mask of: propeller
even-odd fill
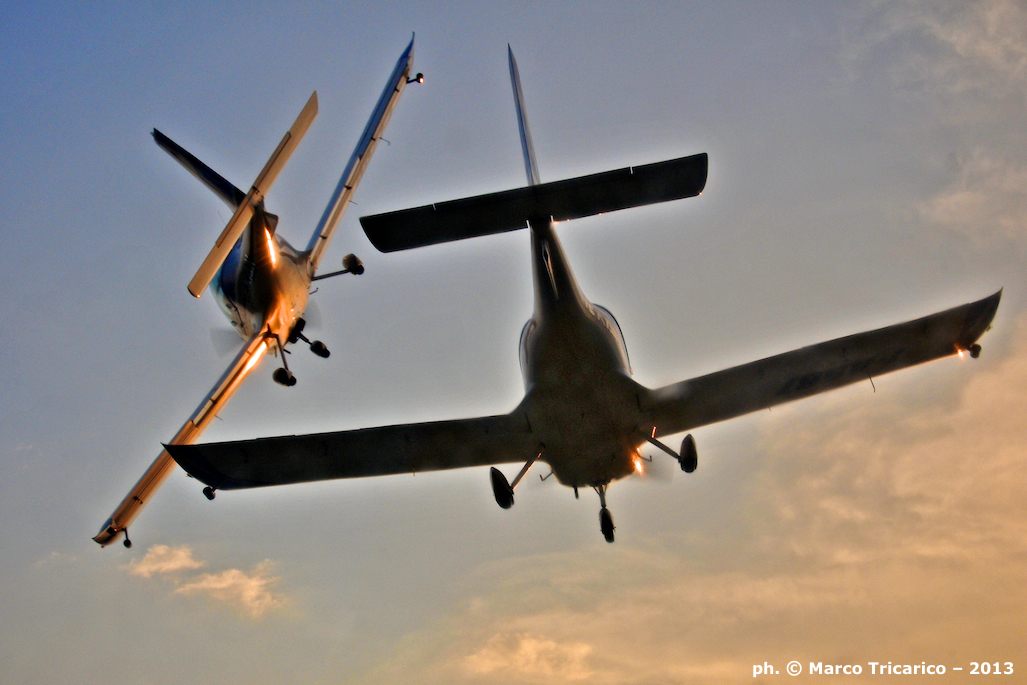
[[[640,459],[636,457],[641,466],[641,472],[638,474],[641,479],[648,482],[658,483],[664,485],[672,483],[674,476],[674,472],[679,469],[679,465],[673,461],[670,457],[658,453],[653,455],[648,455],[644,458]]]
[[[322,329],[323,323],[323,319],[318,305],[316,301],[312,299],[308,299],[305,309],[302,316],[305,320],[307,324],[307,330],[318,330]]]
[[[215,327],[210,329],[210,335],[211,341],[217,355],[221,357],[237,354],[245,343],[236,331],[229,328]]]
[[[188,286],[189,292],[195,297],[199,298],[216,273],[252,218],[256,210],[262,206],[264,197],[316,117],[318,109],[318,100],[316,90],[311,96],[291,128],[285,135],[220,235]]]

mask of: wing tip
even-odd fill
[[[967,305],[966,320],[960,335],[960,344],[967,348],[974,343],[990,328],[1000,303],[1004,288],[1000,288],[997,292],[985,298]]]
[[[175,445],[171,444],[163,444],[164,448],[168,453],[189,475],[209,485],[215,485],[219,479],[216,471],[202,455],[198,447],[194,445],[186,444]]]

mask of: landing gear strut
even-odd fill
[[[132,543],[129,537],[127,527],[124,531],[125,538],[123,542],[124,547],[126,548],[130,548],[132,547]]]
[[[521,481],[535,461],[543,454],[540,451],[537,455],[526,462],[512,484],[511,485],[503,473],[495,467],[492,467],[490,471],[490,477],[493,490],[497,503],[503,509],[510,509],[514,503],[514,489]]]
[[[613,543],[615,539],[614,535],[615,527],[612,515],[606,504],[605,492],[608,484],[604,483],[597,486],[593,486],[600,498],[601,509],[599,514],[601,531],[607,543]]]
[[[681,470],[690,473],[694,472],[697,467],[697,451],[695,439],[690,433],[683,439],[681,447],[680,453],[676,453],[653,436],[647,438],[647,441],[674,458],[679,462]],[[655,427],[653,431],[655,435]]]
[[[302,331],[304,331],[306,321],[300,317],[296,322],[288,340],[289,343],[294,343],[299,339],[309,345],[311,351],[319,357],[326,358],[330,357],[330,352],[323,342],[319,341],[311,341],[303,335]]]
[[[273,380],[277,383],[286,387],[290,387],[295,386],[297,382],[295,377],[288,368],[286,357],[287,352],[284,348],[280,340],[277,336],[273,336],[276,342],[282,361],[283,367],[276,369],[273,373]],[[269,326],[267,335],[271,335]]]

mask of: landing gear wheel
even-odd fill
[[[310,344],[310,350],[316,355],[323,358],[327,358],[330,356],[330,352],[323,342],[319,341],[315,341]]]
[[[273,374],[273,380],[277,383],[284,386],[289,387],[295,386],[297,382],[292,373],[287,368],[277,368]]]
[[[607,543],[614,543],[614,532],[615,528],[612,515],[607,507],[603,507],[600,511],[600,523],[601,531]]]
[[[971,345],[969,349],[970,354],[971,358],[976,359],[980,356],[981,350],[982,349],[980,345],[975,343],[976,344]]]
[[[681,470],[687,473],[691,473],[695,471],[697,467],[697,450],[695,441],[692,435],[688,434],[683,440],[678,458]]]
[[[514,492],[504,474],[496,468],[492,467],[490,473],[490,477],[494,495],[498,505],[504,509],[510,509],[514,503]]]
[[[348,254],[343,257],[342,265],[344,270],[354,275],[359,275],[363,274],[365,269],[360,260],[355,254]]]
[[[696,470],[697,466],[697,459],[694,455],[690,458],[683,456],[680,461],[681,470],[687,473],[692,473]]]
[[[132,543],[130,539],[129,538],[127,529],[124,531],[125,537],[123,544],[125,548],[130,548],[132,547]]]
[[[209,487],[203,488],[202,492],[207,499],[211,501],[215,499],[216,494],[213,488]]]

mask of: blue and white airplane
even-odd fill
[[[686,473],[697,469],[696,443],[689,433],[676,452],[659,439],[809,396],[946,356],[979,356],[978,338],[988,329],[999,304],[1001,293],[912,321],[824,342],[653,390],[633,381],[623,334],[611,312],[588,301],[577,284],[556,234],[556,222],[701,194],[707,180],[706,153],[555,182],[540,183],[516,62],[510,49],[509,63],[528,183],[527,187],[361,218],[366,235],[379,251],[390,252],[526,228],[530,231],[535,311],[523,328],[518,349],[526,396],[510,414],[296,436],[168,447],[173,457],[190,474],[217,489],[241,489],[329,479],[376,476],[489,465],[493,493],[500,508],[512,507],[515,488],[537,460],[548,464],[558,482],[574,489],[593,487],[600,499],[600,529],[607,542],[614,542],[614,522],[605,498],[610,483],[643,470],[642,448],[648,444],[671,455]],[[522,464],[512,484],[496,465]]]
[[[209,284],[214,298],[246,345],[168,445],[188,445],[196,440],[268,351],[280,358],[282,365],[274,371],[274,381],[289,387],[297,383],[285,360],[286,346],[302,339],[317,356],[328,357],[330,352],[321,341],[309,341],[302,332],[311,282],[345,273],[361,274],[365,268],[353,254],[345,256],[342,270],[317,276],[317,269],[406,84],[424,81],[420,73],[412,78],[413,38],[398,60],[330,200],[305,250],[297,250],[277,232],[278,217],[266,211],[263,199],[316,116],[318,108],[317,92],[313,94],[246,194],[159,131],[152,131],[156,142],[235,211],[233,215],[187,288],[198,299]],[[127,528],[175,468],[175,463],[165,448],[92,539],[104,547],[124,534],[124,546],[131,547]],[[206,487],[204,494],[213,500],[214,490]]]

